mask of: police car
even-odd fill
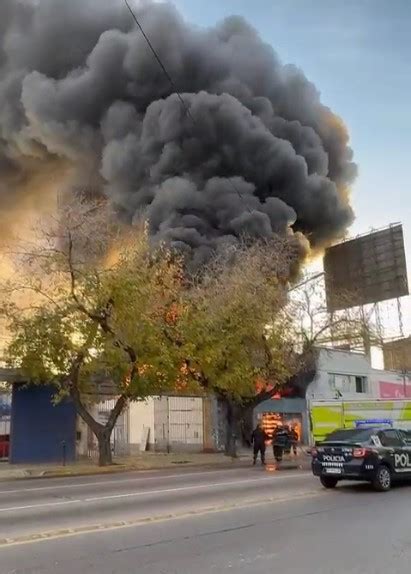
[[[333,432],[327,438],[312,449],[312,470],[314,475],[319,477],[322,484],[325,488],[334,488],[340,480],[357,480],[370,482],[377,491],[388,491],[394,481],[407,479],[411,481],[411,431],[392,428],[379,428],[362,428],[339,430]]]

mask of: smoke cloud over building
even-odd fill
[[[23,201],[31,182],[46,179],[60,166],[66,180],[98,187],[118,208],[120,213],[131,222],[146,213],[153,236],[168,240],[189,253],[194,264],[203,262],[215,248],[235,241],[243,234],[267,238],[275,232],[304,234],[313,246],[327,245],[340,238],[354,216],[349,203],[349,188],[357,173],[344,124],[320,100],[319,93],[298,68],[283,65],[273,50],[243,18],[231,17],[209,29],[200,29],[186,23],[170,3],[134,2],[136,14],[174,82],[174,91],[122,0],[0,0],[0,209],[4,212]],[[182,95],[188,112],[182,105],[176,90]],[[41,200],[42,186],[34,188]]]

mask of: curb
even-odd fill
[[[47,470],[38,471],[24,470],[15,471],[15,474],[11,474],[7,476],[0,476],[0,482],[4,482],[18,480],[32,480],[37,479],[60,478],[82,477],[89,476],[101,476],[126,473],[127,472],[143,473],[152,472],[162,472],[160,471],[181,468],[228,468],[240,468],[245,466],[249,466],[249,462],[240,459],[231,462],[226,461],[211,463],[212,462],[188,463],[183,465],[174,463],[167,464],[160,467],[148,467],[142,468],[131,466],[120,465],[111,467],[107,467],[102,471],[100,467],[86,471],[81,470],[70,472]]]

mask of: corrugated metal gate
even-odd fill
[[[175,397],[172,396],[156,398],[154,405],[154,423],[155,449],[159,451],[167,451],[183,449],[190,449],[201,450],[204,442],[203,417],[203,399],[196,397]]]
[[[186,397],[169,397],[169,437],[171,445],[175,444],[188,446],[203,445],[203,402],[202,398]]]
[[[113,430],[111,437],[111,445],[113,456],[127,456],[129,452],[128,413],[127,409],[125,408],[118,418]],[[98,421],[102,424],[106,424],[110,414],[116,403],[116,399],[111,399],[100,402],[97,406],[97,411],[95,415]],[[97,439],[90,429],[88,429],[88,456],[91,458],[98,458],[98,448]]]

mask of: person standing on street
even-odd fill
[[[266,442],[269,438],[264,430],[261,422],[258,422],[257,426],[254,430],[251,437],[251,441],[253,445],[253,465],[255,465],[257,460],[258,454],[260,453],[261,460],[261,464],[265,466],[265,458]]]
[[[290,433],[292,448],[294,456],[297,456],[297,447],[299,439],[299,436],[295,426],[294,426],[290,428]]]
[[[284,454],[288,454],[291,449],[291,439],[289,429],[287,425],[281,425],[277,426],[273,434],[272,441],[274,459],[278,462],[281,462]]]

